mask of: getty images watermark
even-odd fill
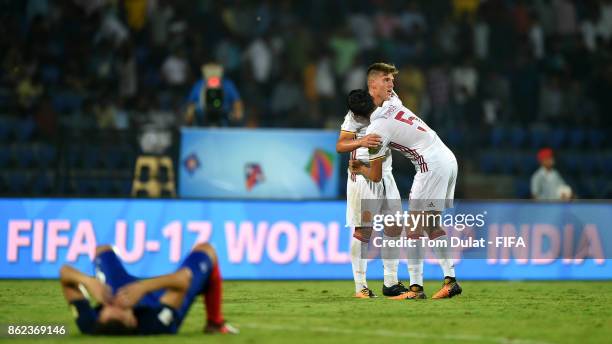
[[[362,257],[370,259],[380,258],[385,259],[424,257],[437,257],[441,254],[458,259],[486,259],[491,263],[505,264],[514,259],[521,265],[533,261],[537,264],[550,264],[558,261],[564,264],[581,264],[586,259],[593,259],[596,264],[602,264],[612,255],[612,236],[606,230],[608,226],[601,220],[583,220],[592,217],[592,213],[585,212],[582,207],[574,207],[571,213],[561,212],[554,206],[531,201],[507,202],[480,200],[458,200],[449,208],[447,200],[398,200],[362,200],[358,209],[348,217],[356,228],[354,236],[369,244],[367,250],[362,250]]]
[[[485,220],[486,212],[475,214],[448,214],[420,212],[396,211],[396,214],[375,214],[372,218],[372,229],[380,234],[386,228],[403,228],[406,235],[392,236],[373,235],[371,241],[374,247],[379,248],[393,247],[406,248],[427,247],[432,248],[439,247],[462,248],[484,247],[488,244],[501,245],[513,245],[524,246],[525,244],[521,237],[497,237],[495,242],[488,242],[484,238],[476,239],[465,238],[449,235],[446,240],[430,240],[431,235],[441,234],[433,231],[453,229],[460,232],[466,229],[483,229],[486,224]],[[430,229],[432,233],[427,233],[427,229]]]
[[[489,246],[498,247],[526,247],[525,239],[518,235],[499,235],[492,237],[486,235],[489,224],[487,220],[487,210],[472,207],[468,208],[459,207],[448,209],[453,206],[452,200],[407,200],[408,211],[403,210],[402,200],[362,200],[361,205],[362,225],[367,228],[371,228],[371,234],[367,236],[369,243],[370,256],[377,256],[378,254],[395,256],[403,255],[401,251],[387,249],[434,248],[449,248],[451,252],[459,254],[467,249],[482,249]],[[484,251],[477,256],[485,256]]]
[[[372,226],[375,231],[382,231],[386,227],[396,226],[405,228],[408,231],[414,231],[419,228],[441,226],[448,228],[453,228],[459,231],[469,228],[481,228],[485,226],[485,217],[486,213],[472,214],[448,214],[419,212],[417,213],[405,211],[396,211],[395,214],[375,214],[372,218]]]

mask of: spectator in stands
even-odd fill
[[[222,126],[237,125],[241,123],[243,119],[243,104],[239,93],[233,81],[223,76],[223,68],[220,64],[203,64],[201,68],[202,74],[202,78],[196,82],[192,88],[188,97],[188,103],[186,113],[186,121],[188,125],[209,126]]]
[[[543,148],[538,152],[537,157],[541,167],[532,175],[531,182],[531,193],[533,198],[537,200],[569,200],[572,196],[572,190],[565,182],[559,173],[554,167],[555,162],[552,149],[548,148]]]

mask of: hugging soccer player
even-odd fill
[[[106,245],[97,247],[94,264],[96,277],[89,276],[67,265],[63,266],[60,272],[60,280],[65,299],[71,306],[76,316],[76,323],[81,333],[96,335],[133,335],[176,334],[192,304],[198,295],[203,295],[207,316],[207,323],[204,329],[204,333],[237,334],[237,330],[225,322],[221,312],[222,294],[222,281],[215,251],[211,244],[197,244],[175,272],[150,279],[139,279],[127,273],[111,246]],[[98,304],[93,308],[81,290],[81,285]]]
[[[387,154],[385,150],[390,148],[399,152],[413,163],[416,171],[409,198],[410,213],[432,215],[435,220],[453,199],[458,169],[457,161],[454,155],[433,130],[407,108],[399,104],[385,104],[381,107],[377,107],[367,90],[352,90],[348,98],[349,108],[355,116],[367,118],[370,123],[365,135],[376,134],[382,139],[381,146],[369,150],[369,165],[353,159],[349,163],[351,172],[358,173],[375,183],[383,179],[383,162]],[[461,294],[462,290],[456,280],[453,260],[450,256],[447,245],[436,245],[433,250],[444,273],[444,283],[442,288],[433,295],[433,299],[448,298]],[[410,291],[399,297],[415,299],[425,298],[423,287],[423,257],[422,248],[417,247],[409,250],[408,266],[411,280]],[[416,231],[406,234],[411,238],[418,239],[426,233],[430,240],[447,241],[447,236],[438,220],[412,226]]]
[[[367,263],[367,254],[372,232],[371,225],[364,221],[363,214],[369,211],[366,206],[376,204],[390,213],[401,210],[401,198],[392,173],[392,159],[390,150],[386,149],[388,153],[385,157],[383,164],[383,181],[375,183],[357,174],[349,172],[347,180],[347,208],[346,215],[347,227],[352,227],[354,232],[350,247],[352,268],[355,285],[355,297],[364,299],[376,297],[373,291],[368,287],[366,279]],[[336,145],[336,149],[338,153],[350,152],[350,159],[367,162],[369,158],[368,149],[377,147],[381,142],[377,135],[365,135],[370,120],[363,117],[358,118],[349,110],[345,117],[341,127],[341,132]],[[393,79],[397,71],[394,66],[383,63],[375,63],[368,67],[367,76],[368,90],[378,104],[388,103],[401,105],[401,101],[393,90]],[[386,249],[382,252],[383,272],[384,278],[382,290],[383,295],[393,297],[405,294],[408,290],[398,278],[399,255],[390,249]],[[390,228],[385,230],[385,237],[392,237],[400,235],[402,229]]]

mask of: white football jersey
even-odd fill
[[[367,128],[370,123],[367,119],[360,117],[356,118],[350,110],[347,113],[341,126],[341,130],[355,134],[357,139],[359,139],[365,136]],[[351,159],[356,159],[365,162],[369,162],[369,153],[367,148],[361,147],[351,153]],[[391,152],[388,148],[384,150],[386,159],[383,163],[383,171],[392,171],[392,161]],[[402,102],[394,91],[389,100],[388,100],[383,103],[383,107],[389,105],[402,106]]]
[[[369,151],[369,157],[370,161],[386,157],[388,147],[401,153],[406,157],[411,160],[415,167],[417,172],[428,172],[427,160],[441,160],[437,153],[448,151],[448,149],[433,130],[423,121],[411,111],[407,108],[400,104],[385,103],[382,107],[377,108],[370,117],[370,124],[366,131],[366,135],[372,133],[378,134],[382,139],[382,143],[380,147]]]

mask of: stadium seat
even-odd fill
[[[97,196],[103,196],[107,197],[111,195],[112,193],[113,186],[112,181],[112,179],[103,178],[99,178],[92,181],[95,185],[95,192]]]
[[[546,138],[547,140],[547,145],[554,149],[557,149],[562,148],[566,140],[566,130],[562,128],[555,128],[549,132]]]
[[[590,129],[587,136],[588,140],[589,146],[596,149],[602,147],[603,144],[605,140],[605,134],[602,130],[598,129]]]
[[[480,158],[480,168],[481,172],[486,173],[494,173],[498,172],[497,159],[495,154],[493,153],[483,153]]]
[[[73,112],[80,108],[83,101],[83,97],[76,93],[71,91],[68,91],[56,94],[52,98],[53,107],[57,112],[65,114]]]
[[[11,154],[10,150],[8,146],[0,146],[0,168],[7,168],[10,164]]]
[[[121,179],[116,182],[118,185],[118,191],[120,196],[128,197],[130,195],[132,188],[132,180],[130,179]]]
[[[602,158],[600,163],[600,167],[603,174],[608,176],[612,175],[612,154],[608,154]]]
[[[81,153],[81,158],[83,163],[83,167],[87,169],[95,169],[101,167],[101,153],[99,148],[95,146],[91,145],[90,146],[86,146],[82,148]]]
[[[588,179],[583,179],[583,186],[585,190],[585,194],[581,198],[597,199],[601,199],[606,192],[605,187],[605,183],[599,180],[594,178]]]
[[[20,142],[26,142],[30,141],[33,137],[35,130],[35,122],[31,119],[24,119],[16,122],[14,127],[16,140]]]
[[[586,180],[582,179],[577,179],[573,189],[574,189],[574,193],[575,197],[585,199],[592,198],[592,192],[589,184],[584,181]]]
[[[80,196],[88,196],[95,195],[97,192],[96,185],[95,181],[89,179],[81,178],[75,181],[76,190],[76,194]]]
[[[576,175],[580,172],[580,166],[582,162],[582,158],[580,154],[572,153],[567,153],[562,155],[558,156],[557,160],[559,163],[558,169],[561,169],[563,172],[571,174]]]
[[[82,166],[81,151],[80,147],[73,146],[69,146],[71,147],[68,147],[65,153],[66,160],[68,167],[72,169],[81,168]]]
[[[530,185],[530,181],[528,179],[520,178],[516,178],[514,185],[515,187],[515,197],[523,199],[527,199],[531,197]]]
[[[46,84],[58,84],[60,80],[61,72],[61,71],[57,66],[50,64],[45,64],[41,66],[40,72],[41,80]]]
[[[537,159],[532,153],[527,153],[523,154],[516,155],[514,162],[515,162],[515,170],[519,172],[521,175],[525,175],[529,176],[535,172],[539,167]]]
[[[581,156],[580,160],[579,171],[581,175],[587,177],[591,177],[598,172],[598,156],[595,154],[586,154]]]
[[[4,194],[7,193],[8,193],[9,189],[7,188],[9,188],[8,184],[9,184],[8,178],[8,174],[6,173],[0,173],[0,193]]]
[[[113,148],[108,148],[101,151],[102,158],[102,162],[104,167],[109,170],[114,169],[120,168],[122,164],[123,155],[120,149]]]
[[[11,193],[16,194],[27,194],[29,190],[28,184],[29,182],[27,173],[21,170],[12,170],[8,176],[8,188]]]
[[[48,144],[44,144],[38,147],[37,156],[38,165],[42,167],[47,167],[55,165],[56,161],[57,151],[56,146]]]
[[[53,189],[54,181],[54,177],[52,173],[41,173],[33,176],[32,181],[32,193],[38,195],[45,195],[50,194]]]
[[[463,146],[463,138],[464,136],[458,128],[452,128],[446,133],[445,140],[450,148],[451,147],[452,150],[457,150],[462,148]]]
[[[541,128],[532,128],[529,132],[530,140],[530,144],[531,148],[536,149],[538,149],[544,146],[548,140],[548,130]]]
[[[35,164],[35,150],[34,146],[30,145],[16,145],[12,147],[12,152],[13,160],[16,166],[22,168],[32,168]]]
[[[507,137],[506,129],[504,127],[500,126],[495,126],[497,127],[492,128],[490,135],[490,143],[491,147],[495,148],[499,148],[503,146]]]
[[[10,141],[11,131],[13,127],[13,123],[12,119],[4,117],[0,117],[0,143],[6,143]]]
[[[495,154],[495,163],[498,167],[499,172],[507,175],[512,174],[516,171],[518,171],[518,167],[516,161],[516,156],[508,152],[504,154]]]
[[[525,129],[521,127],[517,126],[518,127],[514,127],[511,131],[510,141],[512,148],[516,149],[521,148],[523,147],[526,141],[527,137],[527,133]]]
[[[573,128],[569,133],[569,148],[573,149],[577,149],[581,147],[582,146],[585,139],[585,135],[586,135],[583,129],[577,128]]]

